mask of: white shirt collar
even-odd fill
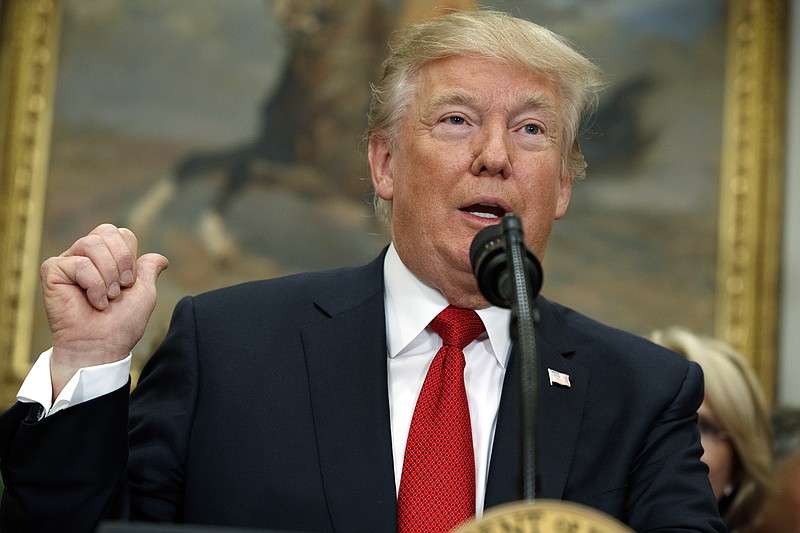
[[[388,356],[394,358],[413,342],[435,317],[449,304],[439,291],[421,282],[406,266],[399,257],[392,243],[386,254],[384,266],[386,323]],[[501,367],[506,368],[511,344],[509,329],[510,325],[510,310],[497,307],[476,310],[486,328],[494,355]]]

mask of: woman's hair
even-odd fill
[[[732,346],[719,340],[695,334],[685,328],[675,326],[651,333],[653,341],[681,354],[700,365],[703,370],[705,379],[705,396],[722,428],[727,433],[735,454],[734,475],[735,491],[732,495],[732,501],[725,512],[723,518],[731,529],[741,529],[753,523],[772,485],[773,473],[772,430],[763,390],[751,367]]]
[[[412,26],[393,43],[389,57],[383,62],[381,80],[372,86],[372,98],[368,118],[368,138],[379,137],[391,143],[397,142],[400,121],[411,103],[416,87],[416,74],[423,66],[438,59],[455,56],[485,58],[506,64],[510,67],[536,71],[554,82],[560,91],[564,134],[561,171],[563,176],[571,173],[574,179],[584,178],[586,164],[577,139],[582,116],[587,109],[596,106],[599,92],[604,84],[600,69],[573,48],[566,39],[535,23],[496,11],[479,10],[457,11],[429,19]],[[391,206],[376,196],[376,209],[388,220]]]

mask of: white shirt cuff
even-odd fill
[[[37,403],[43,406],[45,417],[72,406],[85,402],[114,391],[127,384],[130,371],[132,357],[130,353],[125,359],[116,362],[82,368],[78,370],[65,386],[55,401],[51,403],[52,395],[52,383],[50,371],[50,360],[52,352],[51,348],[41,354],[26,377],[17,394],[17,400],[24,403]]]

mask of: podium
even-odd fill
[[[121,521],[105,521],[100,524],[94,533],[291,533],[288,531],[277,530],[271,529],[256,529],[227,526],[219,526],[182,524],[169,524]]]
[[[587,533],[634,533],[632,529],[599,511],[582,505],[564,501],[543,499],[534,503],[522,501],[508,503],[491,508],[479,519],[473,520],[457,528],[453,533]],[[101,524],[95,533],[288,533],[275,530],[247,529],[232,527],[179,525],[115,522],[106,522]]]
[[[634,533],[634,531],[619,521],[595,509],[571,502],[556,500],[543,499],[534,502],[522,501],[508,503],[491,508],[480,518],[463,524],[453,533],[560,533],[564,532],[575,533]]]

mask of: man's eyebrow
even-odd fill
[[[476,97],[463,89],[452,89],[435,96],[430,102],[428,106],[429,109],[435,108],[444,105],[463,105],[469,107],[478,107],[478,101]]]
[[[552,99],[542,92],[532,92],[524,95],[524,96],[520,101],[517,108],[517,112],[523,112],[527,110],[533,110],[540,111],[546,114],[548,119],[553,120],[557,120],[559,116],[558,107]]]
[[[544,113],[549,120],[558,120],[559,115],[557,106],[549,96],[542,92],[535,91],[524,94],[515,107],[514,112],[519,113],[529,110],[535,110]],[[460,89],[452,89],[435,96],[429,103],[427,107],[428,111],[432,110],[444,105],[462,105],[473,108],[477,108],[481,105],[476,97],[467,91]]]

